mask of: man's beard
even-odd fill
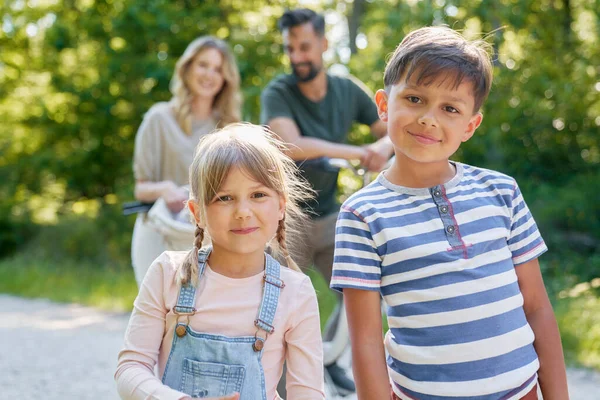
[[[304,62],[302,63],[292,64],[292,68],[293,72],[296,77],[300,82],[305,83],[313,80],[320,72],[322,67],[316,67],[313,63],[309,62]],[[305,76],[299,75],[297,68],[304,65],[310,67],[309,71]]]

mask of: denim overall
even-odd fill
[[[272,324],[277,308],[280,291],[285,285],[280,278],[280,264],[269,255],[265,254],[265,269],[263,295],[255,325],[257,329],[255,336],[229,337],[220,335],[196,332],[188,326],[190,316],[196,313],[195,304],[196,288],[188,284],[181,287],[176,305],[173,311],[178,316],[171,350],[162,379],[163,384],[180,391],[194,398],[216,397],[223,396],[236,392],[240,392],[240,400],[267,400],[264,374],[261,362],[264,344],[268,335],[274,331]],[[199,279],[202,277],[211,247],[200,249],[198,255]]]

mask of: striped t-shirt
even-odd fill
[[[389,328],[385,338],[388,368],[394,391],[400,399],[471,400],[519,399],[536,385],[539,362],[533,346],[534,334],[525,317],[515,266],[534,259],[548,250],[514,179],[498,172],[456,163],[456,175],[446,184],[427,189],[406,188],[389,183],[382,172],[377,180],[345,201],[339,215],[336,230],[336,245],[331,288],[338,290],[349,288],[379,291],[386,302]]]

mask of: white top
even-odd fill
[[[191,135],[187,135],[181,128],[176,119],[171,103],[161,102],[151,107],[145,115],[136,135],[133,165],[135,180],[155,182],[169,180],[180,186],[188,184],[189,174],[189,167],[192,163],[195,149],[201,137],[214,130],[217,125],[213,117],[202,121],[193,121]]]

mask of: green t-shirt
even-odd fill
[[[378,120],[377,109],[372,99],[358,86],[348,78],[327,74],[327,95],[320,102],[314,102],[306,98],[299,90],[296,78],[292,75],[281,75],[270,82],[261,94],[261,124],[267,124],[271,120],[278,117],[292,118],[297,125],[302,136],[313,137],[337,143],[346,143],[348,135],[354,122],[371,125]],[[339,206],[336,201],[337,181],[338,173],[306,168],[299,163],[303,174],[317,192],[316,201],[305,206],[320,216],[338,211]]]

